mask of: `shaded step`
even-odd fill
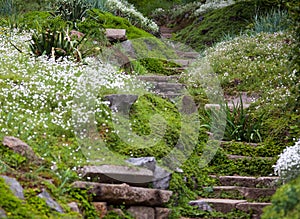
[[[142,76],[137,76],[138,79],[146,82],[177,82],[179,78],[180,77],[176,75],[174,76],[165,76],[149,75],[144,75]]]
[[[246,200],[242,200],[228,199],[224,199],[208,198],[198,199],[197,201],[206,203],[210,205],[215,211],[218,211],[223,213],[227,213],[235,209],[237,205],[238,204],[245,203],[248,201]]]
[[[153,90],[155,92],[159,94],[168,94],[181,93],[185,89],[185,85],[180,83],[176,83],[160,82],[153,82],[154,87]]]
[[[252,188],[248,187],[230,186],[214,186],[213,189],[213,197],[216,198],[222,198],[222,195],[226,194],[224,195],[228,196],[229,195],[233,197],[240,197],[243,199],[250,199],[254,200],[264,198],[269,198],[274,194],[276,190],[272,188]]]
[[[159,29],[161,33],[172,33],[175,31],[171,28],[165,27],[166,26],[161,26]]]
[[[181,57],[181,58],[196,59],[200,57],[200,54],[198,52],[188,51],[190,52],[180,51],[176,51],[177,55]]]
[[[248,160],[255,159],[271,160],[275,159],[272,157],[255,157],[247,156],[237,155],[227,154],[228,159],[233,160],[248,159]]]
[[[172,33],[161,33],[161,38],[165,38],[168,39],[172,38]]]
[[[239,210],[250,213],[250,212],[255,214],[259,214],[257,216],[258,219],[260,214],[261,215],[263,211],[263,208],[267,206],[271,205],[271,203],[265,203],[251,202],[247,202],[245,203],[240,203],[236,205],[236,208]]]
[[[89,179],[92,181],[96,181],[100,183],[123,183],[123,182],[127,183],[131,185],[146,186],[151,182],[153,181],[154,173],[150,170],[145,168],[135,167],[122,166],[110,165],[102,165],[98,166],[84,166],[81,171],[83,179]]]
[[[155,189],[144,188],[138,187],[133,187],[126,184],[108,184],[89,182],[77,181],[72,184],[73,188],[83,189],[87,189],[89,193],[93,194],[93,201],[107,202],[110,204],[117,204],[134,205],[157,206],[162,206],[167,203],[172,195],[172,191]]]
[[[184,59],[170,59],[169,61],[173,62],[183,67],[187,67],[194,62],[194,60]]]
[[[258,187],[262,188],[263,187],[276,188],[276,183],[279,178],[280,177],[258,177],[238,176],[212,176],[210,177],[218,179],[220,185],[225,186],[234,186],[253,187]]]

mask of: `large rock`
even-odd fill
[[[1,177],[3,178],[5,182],[9,187],[12,193],[17,197],[21,199],[24,199],[23,187],[20,184],[15,178],[13,178],[5,176],[0,176]]]
[[[110,108],[113,110],[124,113],[128,113],[133,103],[138,99],[138,95],[122,94],[114,94],[110,95],[104,96],[106,97],[104,98],[110,102]]]
[[[41,163],[44,161],[36,155],[30,146],[29,146],[25,143],[19,139],[15,137],[11,136],[5,136],[2,143],[3,143],[3,145],[8,147],[14,151],[14,152],[19,154],[25,157],[29,160],[36,163]]]
[[[167,208],[156,207],[155,210],[155,219],[168,219],[171,212],[171,210]]]
[[[168,189],[169,185],[169,181],[171,180],[171,173],[157,165],[155,157],[142,157],[138,158],[131,158],[126,161],[134,165],[148,168],[150,170],[153,172],[153,179],[150,181],[152,182],[153,180],[153,188],[158,189]]]
[[[133,185],[138,185],[142,186],[144,185],[148,185],[149,182],[152,182],[153,176],[153,172],[145,168],[131,167],[126,166],[106,165],[103,165],[99,166],[86,166],[82,168],[82,176],[87,179],[91,178],[93,180],[91,181],[97,180],[97,182],[106,183],[122,183],[124,182]]]
[[[155,219],[155,212],[154,208],[150,207],[136,206],[132,206],[127,210],[134,218],[139,219]]]
[[[127,40],[126,33],[126,29],[106,29],[106,36],[110,42],[121,42]]]
[[[45,190],[44,190],[37,196],[45,200],[47,205],[52,209],[60,213],[64,213],[64,211],[60,205],[55,201],[53,199],[49,193]]]
[[[153,189],[136,187],[132,187],[126,184],[108,184],[88,182],[78,181],[73,183],[73,188],[87,189],[90,193],[94,194],[93,201],[105,201],[111,204],[139,205],[152,206],[161,206],[168,202],[172,194],[172,191]]]

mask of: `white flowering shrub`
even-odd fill
[[[274,172],[285,182],[287,182],[298,177],[300,174],[300,138],[295,144],[294,146],[287,147],[279,156],[279,158],[274,166]]]
[[[234,4],[237,1],[231,0],[211,0],[207,1],[203,4],[196,10],[195,10],[193,15],[196,16],[198,16],[206,12],[216,9],[221,8]]]
[[[132,24],[141,28],[145,30],[150,31],[155,33],[159,31],[159,27],[158,26],[155,22],[150,19],[146,17],[140,12],[131,4],[124,0],[106,0],[104,3],[104,7],[110,12],[118,16],[120,16],[125,18],[129,20]]]

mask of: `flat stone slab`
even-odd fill
[[[234,155],[228,154],[227,157],[231,160],[247,159],[249,160],[254,159],[260,159],[271,160],[275,158],[271,157],[254,157],[246,156],[238,155]]]
[[[159,83],[153,83],[154,85],[153,91],[159,93],[167,94],[170,93],[180,93],[184,90],[185,86],[184,84],[178,83],[161,82],[157,82]]]
[[[276,190],[272,188],[251,188],[247,187],[231,186],[214,186],[213,188],[215,196],[216,195],[221,195],[222,192],[229,192],[238,193],[242,196],[247,199],[257,199],[265,197],[269,197],[273,195],[274,194]]]
[[[145,184],[147,185],[148,183],[153,181],[153,179],[154,175],[152,171],[146,168],[136,167],[121,166],[111,165],[103,165],[99,166],[84,166],[81,171],[82,172],[82,176],[87,179],[90,178],[97,181],[97,182],[104,183],[123,183],[123,182],[135,185],[139,185],[143,186]]]
[[[128,205],[149,206],[155,206],[160,207],[167,203],[172,195],[172,191],[155,189],[144,188],[138,187],[133,187],[126,184],[108,184],[89,182],[77,181],[72,184],[73,188],[86,189],[91,193],[95,195],[93,197],[94,201],[107,202],[110,204],[123,204]]]
[[[213,178],[215,178],[219,180],[220,185],[227,186],[234,186],[253,187],[263,187],[276,188],[276,181],[279,180],[279,177],[261,177],[255,178],[257,177],[241,176],[218,176],[220,177],[214,176],[210,176]]]
[[[198,201],[206,202],[207,203],[211,205],[214,210],[224,213],[227,213],[236,208],[236,205],[242,203],[244,203],[248,202],[246,200],[242,200],[226,199],[199,199]]]
[[[146,219],[155,219],[155,209],[151,207],[137,206],[131,206],[131,207],[126,210],[135,218]]]
[[[238,203],[236,206],[236,208],[242,211],[247,212],[251,212],[257,214],[262,214],[264,206],[265,207],[271,205],[271,203],[265,203],[251,202],[247,202],[245,203]]]
[[[106,30],[105,34],[107,38],[111,41],[123,41],[127,40],[126,33],[126,29],[106,29]]]
[[[146,82],[177,82],[179,78],[179,76],[164,76],[148,75],[144,75],[142,76],[137,76],[138,79]]]

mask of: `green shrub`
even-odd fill
[[[284,31],[288,29],[290,25],[290,21],[288,13],[286,10],[273,9],[273,10],[264,15],[260,15],[256,14],[254,18],[254,24],[253,31],[256,33],[264,32],[271,33],[282,31]]]
[[[75,58],[79,62],[84,54],[80,51],[80,47],[85,37],[79,39],[71,35],[71,34],[68,30],[64,31],[53,31],[49,29],[38,33],[34,33],[32,36],[32,41],[30,45],[31,52],[36,56],[46,55],[46,56],[55,58],[55,59],[67,57],[71,56]]]
[[[298,177],[298,178],[280,187],[272,197],[271,201],[272,205],[266,207],[262,216],[262,219],[293,219],[300,218],[300,177]]]
[[[153,37],[152,35],[134,26],[127,20],[123,18],[115,16],[113,14],[106,12],[101,12],[100,10],[96,9],[92,9],[87,12],[88,16],[85,20],[77,24],[78,30],[83,32],[84,33],[88,33],[90,32],[95,34],[99,34],[99,29],[104,28],[126,29],[126,34],[128,39],[131,39],[145,37]]]

